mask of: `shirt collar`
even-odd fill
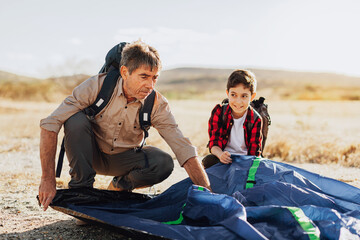
[[[247,109],[246,117],[245,119],[249,121],[251,121],[252,113],[252,109],[253,109],[249,104],[249,107]],[[232,110],[230,106],[231,105],[228,105],[226,111],[225,109],[225,114],[229,117],[230,115],[232,119]]]
[[[119,97],[120,96],[123,94],[123,87],[122,89],[123,79],[122,80],[121,76],[119,76],[119,80],[117,81],[119,81],[118,90],[117,96]]]

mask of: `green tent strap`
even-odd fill
[[[253,160],[253,163],[249,170],[249,172],[246,184],[246,189],[251,188],[254,186],[255,179],[255,175],[260,164],[260,162],[262,158],[258,157],[257,158]]]
[[[164,224],[173,225],[177,225],[182,223],[183,219],[183,211],[181,211],[179,218],[177,220],[165,222],[161,222]],[[182,207],[183,209],[186,205],[186,202]]]
[[[181,224],[183,220],[183,212],[182,210],[178,219],[173,221],[163,222],[161,222],[165,224],[172,225]],[[205,191],[204,187],[198,186],[197,190],[201,191]],[[186,205],[186,202],[182,207],[183,209]]]
[[[183,214],[182,216],[183,210],[180,214],[180,216],[177,220],[173,221],[163,222],[164,224],[173,225],[177,225],[182,223],[183,219]]]
[[[319,229],[315,226],[313,224],[300,208],[292,207],[287,207],[287,208],[291,213],[302,228],[308,235],[310,240],[319,240],[320,238],[320,233]]]

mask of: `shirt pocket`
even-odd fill
[[[103,112],[99,112],[101,113],[97,114],[92,122],[93,123],[93,127],[94,131],[97,136],[102,138],[105,139],[107,134],[107,132],[109,125],[109,117]]]
[[[140,126],[139,121],[138,119],[132,119],[132,121],[125,121],[125,123],[119,133],[120,137],[125,145],[134,146],[139,145],[141,142],[143,138],[143,131]]]

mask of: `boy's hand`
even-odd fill
[[[231,154],[229,152],[225,151],[220,155],[220,159],[219,157],[220,162],[225,163],[223,164],[228,164],[232,163]]]

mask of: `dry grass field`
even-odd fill
[[[35,197],[37,193],[41,172],[39,157],[39,120],[51,113],[58,103],[15,101],[0,99],[0,239],[102,239],[105,235],[109,239],[121,238],[120,234],[96,227],[92,228],[76,228],[72,218],[51,209],[43,213],[38,206]],[[268,158],[280,161],[292,162],[296,165],[324,175],[344,181],[355,186],[360,187],[360,124],[360,101],[269,101],[269,111],[272,118],[267,144],[264,155]],[[189,137],[193,144],[197,146],[200,157],[207,154],[206,144],[208,139],[207,130],[207,122],[212,108],[222,96],[212,100],[169,100],[172,110],[185,136]],[[155,187],[157,192],[161,192],[174,183],[186,177],[186,172],[175,163],[176,167],[171,177]],[[172,152],[156,131],[152,128],[148,144],[160,147],[166,151]],[[67,172],[69,168],[64,164],[62,176],[57,182],[58,188],[65,188],[69,179]],[[96,176],[95,188],[106,188],[111,178],[103,176]]]

